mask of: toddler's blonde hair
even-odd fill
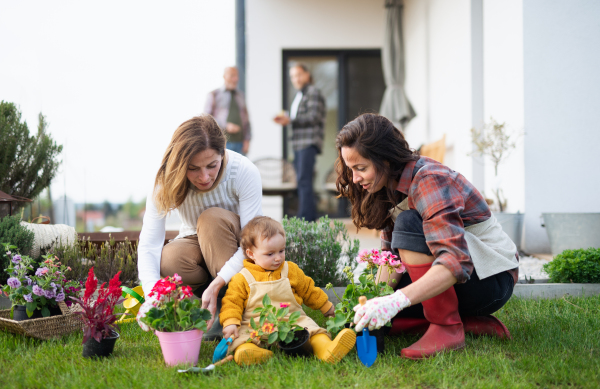
[[[248,222],[241,232],[241,246],[245,254],[247,249],[251,249],[256,247],[257,243],[265,239],[269,239],[278,234],[282,235],[285,239],[286,235],[282,224],[267,216],[256,216]]]

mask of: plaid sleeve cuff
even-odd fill
[[[444,252],[436,258],[432,265],[433,266],[438,265],[442,265],[451,271],[451,272],[457,280],[457,283],[464,283],[470,279],[470,275],[473,269],[473,264],[470,262],[464,262],[458,260],[448,252]]]

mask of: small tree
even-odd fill
[[[490,122],[485,124],[481,131],[473,128],[471,130],[472,141],[477,148],[477,152],[483,156],[488,156],[493,163],[495,176],[498,177],[498,167],[504,161],[516,147],[516,138],[520,135],[513,133],[508,133],[506,129],[506,124],[497,122],[491,117]],[[499,211],[503,212],[506,207],[507,202],[500,187],[497,187],[492,189],[498,203]]]
[[[58,154],[62,151],[62,145],[57,145],[46,132],[48,123],[41,112],[38,117],[38,132],[36,136],[31,136],[27,124],[21,121],[21,113],[13,103],[0,101],[0,145],[0,189],[6,193],[33,199],[37,197],[50,183],[55,176],[60,163],[57,159]]]

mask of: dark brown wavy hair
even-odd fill
[[[345,125],[336,137],[336,146],[338,153],[335,167],[338,175],[336,185],[340,197],[347,197],[352,205],[351,214],[353,222],[357,228],[383,229],[394,224],[389,211],[406,196],[394,190],[393,183],[399,179],[406,164],[419,158],[414,151],[410,149],[402,133],[394,126],[392,122],[383,116],[375,114],[363,114]],[[362,157],[371,161],[375,168],[377,175],[375,186],[383,179],[387,180],[384,187],[376,193],[369,193],[353,182],[353,172],[344,162],[341,152],[342,147],[354,148]]]

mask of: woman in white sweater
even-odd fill
[[[216,122],[210,115],[202,115],[186,121],[177,128],[168,146],[156,176],[153,188],[148,197],[138,249],[138,270],[144,293],[148,294],[159,279],[176,273],[180,275],[184,284],[191,286],[197,296],[202,297],[202,307],[209,309],[213,317],[207,326],[210,330],[218,312],[218,304],[231,278],[243,268],[243,254],[239,244],[241,230],[254,216],[261,215],[262,186],[259,171],[246,157],[225,148],[226,138]],[[174,209],[178,210],[182,223],[179,234],[175,239],[164,246],[166,214]],[[218,336],[221,329],[216,325],[210,332],[213,338]]]

